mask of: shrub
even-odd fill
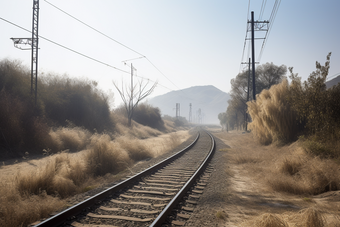
[[[117,173],[123,170],[127,167],[131,165],[131,161],[130,161],[128,153],[120,147],[118,143],[114,143],[108,135],[96,135],[92,137],[91,144],[92,147],[85,157],[86,167],[87,172],[95,176],[103,176],[108,173]]]
[[[140,103],[134,110],[133,116],[132,119],[137,122],[143,125],[160,130],[160,131],[164,131],[165,129],[164,123],[161,117],[160,110],[160,109],[156,107],[152,107],[151,105],[144,103]]]
[[[97,83],[93,81],[71,79],[66,76],[60,77],[49,75],[50,79],[44,78],[45,86],[41,92],[46,111],[46,116],[59,126],[67,126],[68,122],[72,122],[75,126],[83,127],[92,132],[96,131],[101,132],[105,130],[112,131],[114,130],[114,123],[111,119],[108,101],[108,97],[103,94],[97,87]]]
[[[91,135],[91,134],[88,130],[78,127],[60,127],[56,129],[50,129],[49,134],[51,138],[51,143],[49,148],[50,148],[54,151],[59,151],[67,149],[74,151],[80,150],[85,148]]]
[[[340,170],[335,162],[330,160],[322,160],[316,157],[307,159],[292,156],[290,159],[285,158],[278,163],[278,168],[279,172],[274,174],[268,180],[269,185],[276,191],[280,191],[295,194],[304,194],[315,195],[330,191],[340,190]]]
[[[249,128],[253,130],[254,134],[260,142],[262,144],[269,144],[275,141],[286,143],[292,141],[297,138],[297,134],[299,131],[299,123],[297,120],[297,116],[296,112],[292,109],[290,104],[288,101],[289,92],[289,88],[288,81],[284,80],[283,82],[277,85],[273,85],[269,90],[263,90],[257,97],[257,101],[248,102],[248,111],[253,121],[249,124]]]
[[[145,145],[144,147],[144,145],[136,139],[131,139],[124,137],[119,137],[116,139],[119,144],[128,154],[130,159],[134,161],[134,162],[142,160],[147,158],[151,158],[153,156],[152,155]]]

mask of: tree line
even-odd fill
[[[247,121],[250,121],[250,118],[247,112],[247,102],[252,100],[252,94],[253,90],[252,85],[252,70],[247,69],[241,72],[234,78],[231,81],[231,87],[230,96],[231,98],[228,102],[228,107],[226,112],[220,113],[218,117],[223,128],[227,129],[245,129]],[[272,63],[263,64],[257,67],[255,71],[255,88],[256,94],[262,93],[260,92],[265,89],[269,89],[272,85],[280,83],[284,79],[287,72],[287,67],[284,65],[278,66]],[[250,86],[247,86],[249,82]]]

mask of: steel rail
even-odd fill
[[[197,136],[193,142],[189,145],[183,149],[166,159],[131,177],[103,191],[75,205],[35,225],[35,227],[54,227],[60,225],[65,222],[69,218],[76,215],[86,208],[94,205],[98,202],[106,198],[110,195],[133,184],[135,182],[143,177],[151,174],[160,168],[168,164],[182,155],[186,151],[192,147],[198,140],[200,134],[198,131]]]
[[[162,226],[166,219],[170,214],[175,206],[180,202],[183,197],[195,182],[198,177],[202,174],[208,164],[214,153],[215,149],[215,141],[213,137],[210,133],[206,131],[206,132],[211,138],[212,142],[212,146],[210,152],[202,162],[200,166],[193,175],[182,188],[169,203],[163,210],[150,226],[151,227],[157,227]]]

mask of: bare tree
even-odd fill
[[[123,101],[125,109],[127,114],[128,122],[128,126],[131,127],[131,122],[133,117],[134,109],[138,106],[139,102],[146,98],[147,97],[153,92],[156,87],[158,83],[159,82],[154,82],[154,83],[149,89],[148,87],[150,80],[146,82],[142,79],[135,84],[131,83],[130,86],[124,86],[123,81],[120,89],[118,85],[115,81],[113,83],[115,87],[118,91]]]

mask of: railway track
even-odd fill
[[[135,175],[100,193],[36,225],[36,227],[54,226],[95,227],[122,226],[160,226],[183,225],[188,218],[203,191],[204,187],[209,176],[209,167],[207,170],[207,165],[212,157],[215,147],[213,136],[205,131],[200,131],[197,135],[196,139],[187,147],[165,160]]]

